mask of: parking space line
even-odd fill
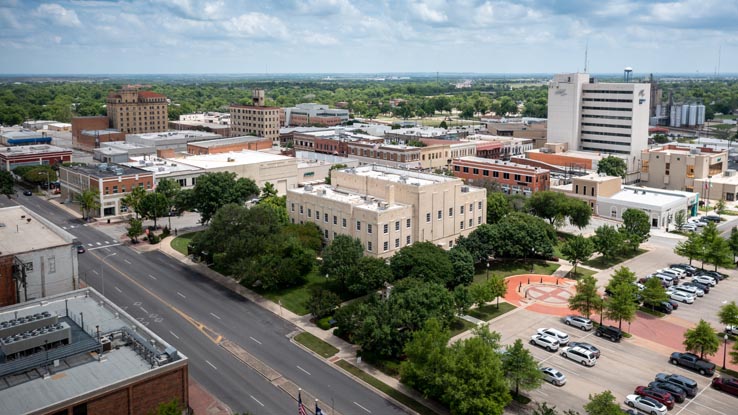
[[[682,408],[674,415],[678,415],[685,410],[687,410],[687,408],[690,404],[695,403],[696,399],[700,397],[704,392],[706,390],[710,387],[708,386],[707,386],[701,390],[697,395],[686,403],[683,408]],[[705,407],[721,414],[725,414],[721,412],[708,407]]]

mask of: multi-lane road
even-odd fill
[[[1,199],[0,207],[19,203],[72,233],[89,251],[79,255],[79,270],[81,278],[184,353],[190,360],[190,374],[198,382],[236,412],[248,411],[253,414],[291,413],[296,410],[296,401],[281,389],[235,357],[220,345],[225,340],[235,343],[294,383],[323,402],[323,406],[344,414],[402,414],[406,411],[357,382],[337,369],[293,344],[288,337],[297,327],[238,295],[212,282],[184,264],[157,251],[142,253],[122,244],[40,197],[21,197],[14,200]]]

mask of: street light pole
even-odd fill
[[[105,296],[104,270],[105,260],[110,257],[111,257],[117,254],[118,253],[114,252],[102,258],[101,263],[101,279],[102,291],[102,295]]]
[[[486,279],[488,282],[489,278],[489,265],[490,267],[489,261],[487,261],[486,266]]]
[[[727,333],[724,336],[724,355],[722,369],[725,370],[726,370],[726,366],[727,348],[727,342],[729,337]]]

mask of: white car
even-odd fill
[[[539,346],[551,352],[553,352],[559,349],[559,342],[553,337],[541,334],[537,334],[531,337],[530,344]]]
[[[625,400],[625,404],[630,407],[637,409],[647,414],[652,415],[664,415],[668,412],[666,406],[655,400],[649,397],[641,396],[633,394],[627,396]]]
[[[559,386],[563,386],[566,382],[566,376],[562,373],[554,368],[548,367],[544,367],[540,369],[541,371],[543,380],[549,382],[554,385]]]
[[[674,286],[675,291],[676,290],[681,291],[689,293],[698,297],[703,297],[704,295],[704,291],[694,286],[682,285],[680,285],[682,284]]]
[[[731,334],[737,336],[738,336],[738,326],[728,325],[725,329],[725,333]]]
[[[693,223],[684,223],[680,228],[681,231],[684,231],[695,232],[698,228],[697,224]]]
[[[567,358],[583,365],[593,367],[596,363],[597,359],[593,353],[583,348],[579,347],[563,347],[561,353],[561,357]]]
[[[584,331],[588,331],[593,328],[593,324],[591,320],[581,316],[571,315],[564,318],[564,324],[571,326],[576,327]]]
[[[700,217],[693,217],[689,219],[688,220],[687,224],[688,223],[696,225],[699,228],[706,226],[708,224],[705,222],[700,220]]]
[[[669,295],[670,299],[681,302],[689,304],[693,304],[695,300],[694,296],[686,292],[674,289],[667,291]]]
[[[569,336],[565,333],[556,329],[552,328],[538,328],[537,333],[555,338],[561,346],[565,346],[569,341]]]
[[[715,286],[717,283],[715,279],[713,277],[705,275],[703,275],[693,276],[692,281],[694,281],[699,282],[704,284],[708,284],[711,286]]]
[[[683,278],[686,276],[685,272],[680,269],[665,268],[658,270],[656,273],[672,276],[676,279]]]

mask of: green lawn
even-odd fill
[[[568,240],[574,237],[575,235],[569,233],[561,232],[557,232],[557,243],[554,247],[554,256],[558,258],[563,258],[563,256],[561,252],[561,248],[564,243]]]
[[[504,277],[513,275],[528,274],[532,273],[535,274],[551,275],[559,268],[559,264],[550,262],[529,262],[525,263],[521,261],[501,261],[497,262],[491,263],[489,269],[489,275],[500,275]],[[480,270],[475,274],[474,279],[476,283],[485,281],[487,277],[487,269],[485,268]],[[533,270],[531,273],[531,264],[533,264]]]
[[[295,336],[294,340],[305,346],[316,353],[325,358],[328,358],[338,353],[338,349],[315,336],[310,333],[306,332],[302,332]]]
[[[485,305],[481,307],[473,309],[468,312],[468,315],[485,321],[489,321],[516,308],[515,306],[506,302],[499,303],[499,310],[496,306],[496,304],[491,304]]]
[[[452,337],[457,335],[461,333],[474,328],[475,324],[465,320],[457,317],[451,324],[450,333]]]
[[[305,315],[309,312],[306,307],[310,294],[311,288],[323,285],[329,281],[323,276],[318,274],[317,268],[307,275],[307,282],[300,286],[292,287],[276,291],[264,292],[256,289],[263,296],[276,303],[281,302],[282,306],[296,314],[301,315]]]
[[[607,259],[601,256],[584,262],[585,265],[602,270],[602,269],[606,269],[625,261],[647,252],[647,250],[639,248],[636,252],[629,250],[626,252],[613,258]]]
[[[336,364],[348,372],[386,394],[416,412],[422,415],[437,415],[436,412],[425,406],[411,397],[408,396],[393,388],[355,366],[344,360],[339,360]]]
[[[585,268],[579,266],[578,265],[576,275],[573,271],[573,269],[567,274],[567,278],[577,280],[585,276],[590,276],[595,275],[596,271]]]
[[[184,255],[188,255],[187,248],[188,245],[196,234],[200,232],[192,232],[180,235],[172,240],[171,244],[172,248],[173,248]]]

